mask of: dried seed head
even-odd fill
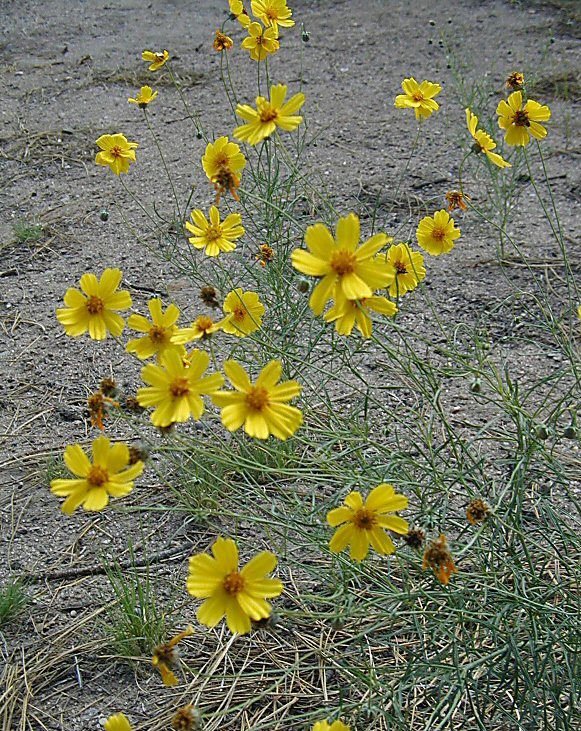
[[[144,447],[140,445],[129,446],[129,464],[131,465],[135,464],[140,461],[145,462],[149,458],[149,454],[148,450]]]
[[[489,506],[481,499],[474,499],[468,505],[466,513],[467,519],[471,525],[484,521],[490,511]]]
[[[108,377],[101,380],[100,386],[100,390],[104,396],[111,397],[115,396],[117,391],[117,385],[114,379]]]
[[[420,528],[414,527],[409,530],[407,534],[402,536],[403,540],[413,549],[420,549],[425,541],[425,531]]]
[[[136,398],[132,396],[126,396],[124,403],[124,408],[129,411],[138,414],[143,412],[144,408],[141,406]]]
[[[172,720],[172,728],[176,731],[195,731],[201,728],[201,713],[191,704],[182,707],[177,711]]]
[[[200,291],[200,297],[204,303],[209,306],[217,307],[221,306],[220,305],[217,298],[217,293],[214,287],[210,286],[204,286]]]

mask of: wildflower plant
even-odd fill
[[[523,75],[513,74],[508,98],[497,103],[498,123],[505,135],[495,139],[487,132],[489,117],[474,97],[457,104],[452,186],[439,189],[431,202],[409,207],[397,229],[384,208],[350,210],[308,169],[306,152],[316,138],[309,126],[311,101],[300,80],[275,78],[270,56],[285,52],[285,39],[302,21],[285,0],[228,0],[229,18],[207,29],[206,53],[214,55],[231,113],[230,123],[210,132],[173,74],[168,52],[143,51],[149,70],[170,75],[192,131],[189,150],[195,149],[187,189],[181,188],[146,112],[148,103],[166,103],[146,86],[129,101],[143,107],[151,138],[131,144],[123,135],[102,136],[97,164],[111,166],[122,194],[149,222],[138,240],[184,283],[179,305],[154,297],[130,314],[126,324],[139,335],[125,337],[123,311],[133,306],[118,268],[81,277],[81,290],[69,289],[57,316],[68,336],[113,337],[122,354],[137,357],[133,392],[115,402],[116,426],[142,438],[151,456],[144,475],[156,480],[155,505],[142,508],[183,520],[193,543],[187,573],[181,566],[179,627],[190,624],[206,662],[190,655],[180,662],[180,676],[194,687],[217,682],[225,702],[219,707],[201,691],[184,709],[164,709],[176,728],[194,728],[193,709],[201,706],[216,727],[236,712],[235,724],[334,731],[399,727],[414,713],[426,729],[436,719],[441,728],[455,716],[476,727],[536,722],[541,686],[544,706],[564,729],[572,714],[563,702],[571,682],[567,641],[554,651],[554,638],[566,634],[572,614],[571,564],[562,565],[564,581],[548,579],[553,540],[573,539],[568,520],[535,490],[541,473],[563,486],[575,475],[575,466],[562,455],[552,427],[542,438],[535,424],[570,422],[577,402],[579,373],[573,334],[580,300],[555,210],[542,199],[560,255],[568,294],[561,312],[535,269],[522,259],[534,285],[526,295],[542,337],[527,341],[543,348],[543,337],[564,356],[562,367],[522,390],[492,346],[494,322],[490,312],[480,312],[475,322],[448,322],[438,266],[466,269],[459,256],[470,247],[477,220],[500,239],[497,265],[505,267],[504,246],[522,253],[507,227],[514,177],[526,166],[536,194],[531,148],[541,160],[549,108],[528,99]],[[141,460],[131,463],[129,449],[102,436],[93,443],[93,462],[78,444],[67,447],[64,460],[76,478],[52,480],[52,492],[66,498],[63,511],[107,509],[109,498],[126,495],[145,468]],[[394,101],[397,109],[411,109],[423,128],[445,98],[447,111],[454,103],[441,84],[408,77]],[[157,153],[173,199],[171,212],[141,200],[125,180],[140,175],[140,159]],[[137,651],[160,671],[164,685],[177,683],[175,647],[184,633],[167,642],[161,622]],[[257,88],[238,90],[229,66],[235,60],[256,72]],[[280,695],[308,673],[308,697],[294,696],[281,715]],[[110,429],[103,390],[93,426]],[[526,515],[541,516],[547,533],[527,534]],[[496,220],[484,200],[490,190],[502,204]],[[457,425],[455,402],[466,402],[471,418]],[[404,169],[406,174],[417,146],[431,144],[418,132]],[[234,701],[234,685],[242,676],[250,691]],[[332,689],[325,679],[328,667],[348,694]],[[523,294],[518,289],[495,307],[514,306]],[[555,680],[547,680],[541,658],[550,656]],[[528,608],[527,627],[513,607],[521,600]],[[395,185],[395,202],[406,188],[405,174]],[[463,232],[450,214],[459,210]],[[507,686],[518,701],[500,695]],[[132,402],[146,413],[123,407]],[[376,485],[366,495],[360,485]]]

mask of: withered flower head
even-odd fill
[[[189,704],[178,709],[172,720],[172,728],[176,731],[194,731],[200,727],[201,717],[200,713],[193,705]]]
[[[216,307],[220,307],[217,297],[217,293],[214,287],[210,286],[206,286],[201,289],[200,294],[201,299],[206,305]]]
[[[152,659],[152,663],[160,672],[164,686],[172,686],[178,684],[178,679],[168,666],[176,663],[178,656],[176,645],[185,637],[193,634],[193,628],[189,625],[186,629],[174,637],[168,642],[157,646],[154,650]]]
[[[425,531],[420,528],[415,527],[411,528],[407,534],[402,536],[403,540],[413,549],[420,549],[425,541]]]
[[[100,390],[104,396],[112,397],[116,395],[117,389],[117,385],[114,379],[109,377],[102,379],[99,390]]]
[[[481,499],[474,499],[469,504],[467,508],[466,514],[468,522],[473,525],[480,522],[484,521],[490,511],[489,506]]]
[[[507,78],[505,82],[506,88],[511,89],[515,91],[521,90],[524,85],[524,74],[520,72],[512,72]]]
[[[448,584],[452,573],[458,573],[448,547],[447,540],[444,534],[441,534],[426,550],[423,557],[422,569],[425,570],[431,568],[439,581],[444,585]]]
[[[142,407],[134,396],[126,396],[124,403],[124,408],[130,412],[138,414],[143,412],[144,408]]]
[[[453,190],[446,193],[446,199],[448,203],[448,211],[458,209],[466,211],[468,208],[465,201],[470,199],[465,195],[461,191]]]
[[[139,445],[129,446],[129,464],[131,465],[136,463],[140,461],[145,462],[149,457],[149,453],[147,449]]]
[[[213,43],[213,48],[218,52],[220,52],[232,48],[233,44],[233,40],[229,37],[224,34],[219,30],[216,30],[215,37]]]
[[[266,264],[272,261],[274,257],[274,249],[267,244],[262,244],[259,248],[259,254],[255,259],[260,262],[261,266],[266,266]]]

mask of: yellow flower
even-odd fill
[[[218,322],[214,323],[211,317],[207,315],[199,315],[189,328],[181,328],[172,338],[172,343],[179,344],[184,344],[200,338],[206,339],[216,332],[222,329],[224,323],[224,319]]]
[[[221,408],[221,420],[226,429],[232,432],[244,425],[244,431],[251,437],[259,439],[267,439],[271,434],[278,439],[284,440],[293,435],[302,423],[302,413],[295,407],[290,406],[286,403],[300,394],[301,386],[294,380],[278,383],[282,370],[282,363],[276,360],[270,361],[261,371],[253,385],[244,368],[234,360],[227,360],[223,369],[236,391],[219,391],[210,395],[214,404]]]
[[[142,53],[142,59],[147,62],[151,62],[148,68],[151,71],[155,71],[162,67],[169,59],[169,53],[167,50],[163,50],[163,52],[155,52],[144,50]]]
[[[69,288],[65,294],[64,299],[65,308],[56,309],[57,320],[65,327],[66,334],[74,337],[79,336],[88,331],[91,338],[97,340],[104,340],[109,332],[115,336],[119,336],[124,329],[125,321],[116,311],[125,309],[131,306],[132,302],[129,292],[117,290],[122,278],[122,273],[119,269],[106,268],[98,281],[93,273],[84,273],[79,282],[82,292],[74,288]]]
[[[154,649],[152,660],[152,665],[158,669],[161,675],[164,686],[172,686],[178,684],[178,679],[169,666],[176,663],[178,655],[176,645],[184,638],[192,635],[194,631],[192,627],[188,626],[185,630],[179,633],[168,642],[157,646]]]
[[[204,411],[204,404],[200,395],[215,393],[225,382],[221,374],[217,373],[202,377],[209,364],[209,354],[198,350],[193,351],[186,365],[177,349],[169,349],[161,356],[161,365],[149,364],[142,369],[141,378],[149,386],[138,389],[136,396],[140,407],[156,407],[151,416],[152,423],[159,427],[165,427],[176,422],[185,422],[192,416],[196,419],[200,419]]]
[[[247,29],[251,22],[251,20],[248,14],[243,5],[242,0],[229,0],[229,5],[230,11],[233,17],[240,23],[243,28]]]
[[[213,48],[218,52],[220,52],[232,48],[234,44],[232,38],[224,34],[217,29],[213,43]]]
[[[454,241],[460,237],[461,233],[459,229],[455,228],[454,221],[446,210],[443,209],[436,212],[433,217],[427,216],[423,218],[420,222],[416,232],[416,236],[419,244],[423,249],[432,255],[436,256],[450,251],[454,245]]]
[[[465,111],[468,130],[475,141],[472,149],[477,153],[484,153],[489,160],[496,165],[501,168],[511,167],[511,165],[498,154],[491,151],[496,148],[496,143],[485,131],[477,129],[478,119],[467,107]]]
[[[264,60],[268,55],[276,52],[280,47],[277,31],[274,27],[264,28],[258,22],[251,22],[247,28],[249,36],[243,40],[241,46],[250,52],[251,59],[258,61]]]
[[[416,288],[420,281],[424,279],[426,275],[423,256],[418,252],[412,251],[410,247],[404,243],[390,246],[387,252],[387,261],[388,267],[393,276],[393,280],[389,287],[389,294],[393,297],[400,297]]]
[[[292,11],[286,6],[286,0],[252,0],[251,5],[252,13],[262,21],[265,26],[274,28],[278,33],[278,26],[287,27],[292,27],[296,23],[291,19]]]
[[[135,314],[131,315],[127,322],[128,327],[139,332],[147,333],[143,337],[130,340],[126,346],[126,352],[135,353],[142,361],[156,354],[158,361],[168,348],[177,347],[172,339],[180,330],[176,325],[180,312],[176,305],[171,303],[163,313],[161,300],[156,297],[148,301],[148,308],[152,319],[151,323],[145,316]],[[177,348],[183,352],[183,348]]]
[[[402,83],[402,87],[404,94],[396,96],[395,105],[398,108],[414,108],[416,119],[426,118],[439,109],[439,105],[433,98],[441,92],[442,88],[439,84],[433,83],[428,81],[424,81],[420,84],[412,77],[405,79]]]
[[[328,322],[335,322],[336,332],[341,335],[350,335],[355,324],[365,339],[372,335],[372,321],[368,309],[392,317],[397,311],[396,305],[385,297],[373,296],[357,300],[347,300],[339,289],[337,289],[335,305],[325,314],[324,319]]]
[[[109,717],[104,723],[105,731],[132,731],[132,728],[127,717],[123,713],[119,713]]]
[[[187,589],[190,595],[205,600],[198,610],[196,615],[199,622],[205,626],[215,627],[225,615],[228,629],[234,633],[245,634],[251,630],[251,620],[257,621],[271,616],[271,607],[266,599],[279,596],[283,590],[282,581],[267,577],[276,567],[277,559],[270,551],[264,551],[255,556],[239,571],[238,567],[239,559],[237,546],[233,540],[218,537],[211,549],[213,556],[203,553],[192,556],[189,562],[189,572],[187,580]]]
[[[385,529],[400,534],[408,534],[408,521],[388,513],[407,508],[409,498],[395,493],[393,486],[383,483],[371,490],[364,504],[361,494],[356,491],[352,492],[345,498],[344,506],[331,510],[327,516],[328,524],[333,527],[340,526],[335,532],[329,544],[330,550],[334,553],[339,553],[349,545],[351,558],[360,562],[368,555],[370,544],[380,555],[393,554],[396,548]]]
[[[323,720],[315,723],[312,728],[312,731],[350,731],[350,727],[346,725],[339,720],[334,721],[332,724],[329,724],[327,720]]]
[[[205,153],[202,159],[202,166],[208,178],[213,185],[217,193],[215,204],[219,204],[221,194],[228,191],[232,194],[235,200],[239,200],[236,191],[240,184],[240,173],[246,164],[246,159],[238,144],[229,141],[227,135],[219,138],[213,143],[208,143]]]
[[[145,85],[147,86],[142,86],[139,92],[136,96],[136,98],[129,98],[127,102],[138,104],[140,108],[144,108],[157,97],[158,93],[157,91],[153,92],[152,87]]]
[[[507,78],[505,82],[505,86],[509,89],[515,90],[519,90],[523,88],[525,82],[524,79],[524,74],[520,72],[512,72]]]
[[[442,533],[426,550],[423,557],[422,568],[424,570],[431,568],[439,581],[444,585],[448,584],[452,573],[458,573],[447,544],[446,536]]]
[[[100,511],[107,506],[110,497],[121,497],[127,495],[133,488],[133,480],[143,472],[144,466],[143,462],[139,461],[125,469],[129,465],[130,457],[128,445],[120,442],[111,446],[108,438],[101,436],[92,441],[92,464],[80,445],[67,445],[64,454],[64,460],[67,467],[76,477],[76,479],[56,479],[51,481],[50,488],[52,493],[60,497],[67,497],[61,508],[65,514],[71,515],[81,504],[86,511]]]
[[[210,207],[209,222],[200,209],[192,210],[191,217],[194,225],[189,222],[185,222],[185,228],[195,235],[187,239],[197,249],[205,248],[205,255],[215,257],[221,252],[230,252],[236,249],[235,240],[241,237],[245,231],[241,224],[241,215],[237,213],[231,213],[221,222],[219,210],[215,205]]]
[[[236,288],[229,293],[226,298],[223,305],[223,310],[228,317],[224,319],[222,328],[224,332],[240,337],[243,337],[259,329],[262,322],[262,316],[265,312],[265,308],[261,302],[257,293],[249,291],[245,292],[240,288]]]
[[[497,106],[498,122],[500,128],[505,130],[505,140],[507,144],[515,146],[525,146],[530,142],[530,134],[537,139],[543,139],[547,134],[546,128],[539,123],[549,120],[551,115],[549,107],[529,99],[523,106],[522,91],[515,91],[506,100],[501,100]]]
[[[292,252],[291,259],[294,268],[304,274],[321,278],[311,295],[309,303],[315,314],[321,314],[327,301],[334,296],[335,286],[342,291],[343,296],[350,300],[362,299],[371,297],[375,289],[386,286],[394,280],[385,263],[374,256],[388,242],[388,237],[383,233],[376,234],[358,248],[360,233],[359,217],[352,213],[338,220],[335,240],[326,226],[320,223],[308,227],[305,236],[305,242],[310,252],[296,249]]]
[[[97,154],[95,160],[96,164],[110,167],[113,172],[117,175],[128,172],[131,163],[136,161],[135,149],[138,147],[138,143],[128,141],[123,134],[118,133],[113,135],[106,134],[99,137],[96,141],[97,146],[102,150]]]
[[[305,97],[303,93],[295,94],[288,102],[284,103],[288,87],[284,85],[272,85],[270,92],[270,100],[260,96],[256,98],[256,111],[248,105],[237,104],[236,114],[248,122],[234,129],[234,135],[239,139],[255,145],[262,140],[271,136],[277,128],[287,131],[292,131],[298,127],[304,118],[296,113],[304,103]]]

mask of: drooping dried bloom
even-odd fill
[[[260,23],[252,22],[247,28],[249,36],[243,40],[241,46],[250,52],[250,58],[258,62],[263,60],[270,54],[272,54],[279,50],[280,46],[278,39],[278,32],[272,27],[264,28]]]
[[[459,238],[461,234],[460,229],[456,228],[454,220],[445,209],[436,212],[433,217],[427,216],[423,218],[420,222],[416,232],[417,241],[422,248],[429,253],[434,256],[449,252],[454,246],[455,240]]]
[[[270,93],[270,99],[260,96],[256,97],[256,110],[249,105],[237,104],[236,114],[246,120],[246,124],[237,127],[234,131],[234,137],[254,145],[271,136],[277,128],[287,131],[293,131],[302,123],[303,117],[296,114],[305,102],[305,95],[301,92],[296,94],[285,103],[287,86],[281,84],[271,86]]]
[[[350,558],[361,562],[367,555],[371,546],[381,555],[393,554],[396,548],[386,530],[390,530],[399,534],[406,534],[409,528],[407,521],[390,513],[407,508],[408,498],[395,492],[394,487],[383,482],[371,491],[364,502],[361,495],[357,490],[348,494],[344,501],[344,506],[331,510],[327,516],[328,524],[333,527],[340,526],[335,532],[329,544],[330,550],[337,554],[350,545]]]
[[[410,291],[414,290],[418,285],[426,276],[426,270],[424,264],[424,259],[420,252],[412,251],[410,247],[404,243],[391,245],[387,252],[386,261],[392,280],[388,290],[391,297],[400,297]]]
[[[66,334],[73,337],[79,336],[88,331],[90,338],[97,340],[104,340],[110,332],[113,336],[119,336],[125,327],[125,320],[116,312],[131,307],[132,301],[128,291],[117,291],[122,279],[122,272],[118,269],[109,268],[104,270],[99,280],[93,273],[84,273],[79,282],[82,291],[70,287],[65,294],[64,299],[65,308],[56,309],[57,320],[65,327]]]
[[[259,262],[261,266],[265,266],[273,260],[274,256],[274,249],[267,244],[263,244],[259,246],[259,255],[255,258]]]
[[[520,72],[513,72],[506,78],[505,84],[506,88],[511,89],[514,91],[522,90],[524,83],[524,74]]]
[[[157,91],[153,92],[152,87],[145,85],[147,86],[142,86],[135,98],[129,98],[127,102],[136,104],[143,109],[157,97],[158,93]]]
[[[210,286],[203,286],[200,291],[200,298],[204,304],[214,307],[220,307],[220,304],[217,298],[217,293],[214,287]]]
[[[484,153],[491,162],[501,168],[511,167],[511,165],[498,154],[492,151],[497,147],[494,141],[484,130],[477,129],[478,119],[468,108],[465,109],[467,125],[469,131],[474,140],[474,143],[472,148],[475,153]]]
[[[446,200],[448,203],[448,211],[450,212],[456,209],[464,211],[468,210],[468,207],[465,201],[470,199],[466,196],[460,191],[456,190],[453,190],[446,193]]]
[[[257,621],[269,617],[272,610],[271,606],[266,600],[280,595],[283,589],[282,581],[267,577],[276,567],[277,559],[271,552],[265,551],[258,554],[239,571],[239,559],[237,546],[233,540],[219,537],[211,548],[213,556],[203,553],[190,557],[187,590],[193,596],[205,600],[196,613],[199,623],[214,628],[225,616],[228,629],[234,633],[245,634],[251,630],[251,620]]]
[[[233,360],[229,360],[224,363],[224,371],[235,390],[215,392],[211,397],[214,404],[221,408],[221,420],[226,429],[232,432],[244,425],[244,430],[251,438],[266,439],[271,435],[278,439],[284,440],[293,435],[302,423],[303,418],[300,410],[287,403],[300,394],[302,386],[294,380],[279,383],[282,371],[282,363],[274,359],[264,367],[253,385],[246,371],[240,364]]]
[[[452,573],[457,573],[457,570],[448,547],[447,540],[444,534],[441,534],[426,550],[423,557],[422,570],[432,569],[438,580],[444,585],[448,584]]]
[[[136,161],[135,149],[138,147],[138,143],[128,141],[123,134],[118,133],[112,135],[106,134],[99,137],[96,141],[97,146],[102,150],[97,154],[95,160],[96,164],[110,167],[113,172],[117,175],[128,172],[131,163]]]
[[[172,728],[176,731],[196,731],[199,727],[200,729],[201,717],[200,713],[193,705],[189,704],[178,709],[172,720]]]
[[[529,144],[531,135],[541,141],[547,134],[547,129],[539,123],[550,119],[551,113],[549,107],[529,99],[523,104],[522,91],[515,91],[506,100],[501,100],[497,107],[498,121],[499,127],[505,131],[505,140],[507,144],[515,146],[525,146]]]
[[[157,298],[151,298],[148,303],[148,307],[151,317],[151,321],[142,315],[132,314],[128,319],[128,327],[144,334],[142,337],[129,340],[126,346],[126,352],[135,353],[139,359],[145,360],[155,355],[158,361],[167,350],[176,347],[172,337],[180,332],[176,324],[180,314],[179,308],[172,303],[163,312],[161,300]],[[177,348],[183,355],[184,349]]]
[[[291,259],[293,266],[301,273],[320,278],[310,297],[309,304],[316,315],[321,314],[327,301],[334,296],[335,287],[340,288],[344,297],[349,300],[358,300],[372,297],[375,289],[388,286],[393,280],[393,275],[385,263],[375,256],[387,242],[389,238],[383,233],[376,234],[359,247],[360,231],[359,217],[352,213],[338,220],[335,239],[328,228],[321,223],[308,227],[305,236],[305,243],[309,251],[296,249],[292,252]]]
[[[132,465],[138,462],[146,462],[149,457],[149,451],[143,446],[137,445],[129,446],[129,464]]]
[[[242,216],[237,213],[231,213],[221,222],[220,213],[216,206],[211,206],[208,220],[200,209],[196,209],[191,212],[192,223],[185,221],[185,228],[194,235],[187,239],[196,249],[204,249],[205,256],[216,257],[222,252],[230,252],[236,249],[236,240],[244,235],[245,230],[241,224]]]
[[[425,81],[420,84],[412,77],[405,79],[402,83],[402,87],[404,94],[396,96],[395,105],[398,108],[410,108],[414,109],[416,119],[426,118],[439,109],[439,105],[433,98],[441,92],[442,88],[439,84]]]
[[[264,305],[261,302],[257,293],[249,291],[244,292],[241,288],[236,288],[229,293],[226,297],[223,306],[223,310],[227,317],[223,320],[222,328],[224,332],[239,337],[243,337],[259,329],[262,323],[262,317],[265,311]]]
[[[407,534],[403,536],[403,540],[412,548],[417,550],[421,548],[424,542],[425,538],[425,531],[420,528],[413,527],[409,530]]]
[[[150,64],[148,68],[151,71],[156,71],[164,65],[169,59],[169,50],[164,50],[161,52],[155,52],[144,50],[142,53],[142,59]]]
[[[75,479],[56,479],[51,481],[50,488],[53,494],[66,499],[61,508],[65,514],[71,515],[81,504],[86,511],[101,511],[107,506],[110,497],[121,497],[127,495],[133,488],[135,478],[143,473],[144,463],[138,462],[129,467],[129,450],[127,444],[119,443],[112,445],[107,437],[101,436],[92,442],[92,463],[79,444],[67,445],[64,454],[64,460],[68,469],[75,475]]]
[[[105,397],[112,397],[116,395],[117,391],[117,385],[114,379],[109,377],[101,379],[99,389]]]
[[[104,395],[101,391],[97,391],[89,396],[87,400],[87,407],[92,426],[96,427],[103,431],[104,427],[103,421],[108,414],[108,406],[113,406],[118,407],[119,403],[115,401],[111,398]]]
[[[486,502],[481,499],[474,499],[469,504],[467,508],[466,515],[468,522],[473,525],[480,522],[484,521],[490,512],[490,509]]]
[[[183,639],[193,634],[195,630],[189,625],[185,630],[173,637],[169,642],[161,644],[154,648],[152,659],[152,665],[158,669],[161,675],[164,686],[172,686],[177,684],[178,680],[176,676],[169,667],[177,662],[178,652],[176,645]]]
[[[137,391],[137,398],[140,406],[156,407],[151,416],[152,423],[159,427],[165,427],[176,422],[186,422],[191,416],[195,419],[200,419],[204,411],[204,404],[201,396],[216,392],[224,384],[223,376],[219,373],[203,376],[208,367],[210,358],[207,353],[197,350],[192,353],[186,365],[179,352],[173,348],[168,350],[161,356],[160,365],[148,364],[142,369],[141,378],[149,386],[141,388]]]
[[[232,48],[234,44],[232,38],[222,33],[220,30],[216,30],[215,37],[213,43],[213,47],[217,52],[221,52],[228,49]]]

